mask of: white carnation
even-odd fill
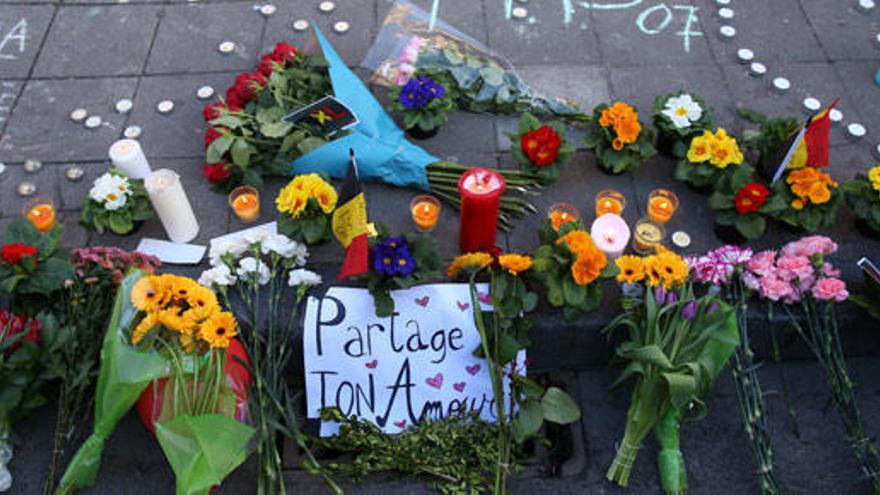
[[[305,245],[290,239],[284,235],[274,234],[266,237],[261,244],[262,254],[268,254],[273,252],[286,259],[293,259],[297,265],[304,265],[308,255],[308,251]]]
[[[233,285],[237,280],[235,276],[232,273],[229,267],[224,264],[219,265],[206,271],[204,271],[197,282],[200,284],[207,287],[216,287]]]
[[[249,281],[255,278],[257,283],[260,285],[266,285],[271,279],[271,272],[268,266],[263,262],[253,257],[246,257],[239,262],[239,266],[236,271],[239,278],[244,281]]]
[[[313,286],[322,284],[322,277],[318,274],[309,270],[303,269],[296,269],[289,272],[289,278],[288,285],[292,287],[299,287],[300,285]]]
[[[232,240],[213,242],[212,241],[209,253],[210,265],[215,266],[223,264],[221,257],[227,254],[231,255],[234,260],[249,250],[249,245],[240,238]]]

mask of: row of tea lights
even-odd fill
[[[590,234],[599,249],[612,259],[619,257],[630,243],[631,238],[634,251],[639,254],[649,254],[665,239],[665,225],[671,220],[678,208],[680,202],[674,192],[663,188],[654,190],[649,194],[646,210],[646,216],[638,220],[631,231],[627,223],[623,220],[622,215],[627,203],[624,195],[618,191],[611,189],[600,191],[595,197],[595,219],[591,227]],[[548,218],[556,225],[581,219],[577,208],[566,202],[553,204],[548,211]],[[684,248],[690,244],[690,237],[685,232],[676,232],[673,236],[673,242],[677,247]]]

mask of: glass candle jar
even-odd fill
[[[260,213],[260,202],[258,190],[251,186],[245,185],[235,188],[229,195],[229,205],[240,220],[244,222],[251,222],[257,219]]]
[[[50,199],[42,198],[33,198],[26,203],[22,210],[22,214],[41,232],[47,232],[53,229],[58,221],[54,204]]]
[[[413,198],[410,204],[410,209],[413,221],[418,229],[423,232],[429,232],[434,230],[438,222],[441,209],[440,201],[436,197],[429,195],[420,195]]]
[[[559,202],[552,205],[548,210],[548,216],[554,229],[558,231],[562,224],[577,221],[580,217],[577,208],[567,202]]]
[[[655,223],[650,218],[643,218],[636,222],[634,229],[633,242],[633,248],[639,254],[644,255],[651,254],[657,245],[661,243],[664,237],[664,229],[662,225]]]
[[[595,197],[595,213],[597,217],[610,213],[612,214],[621,215],[626,205],[626,201],[624,195],[618,191],[611,189],[607,189],[599,192]]]
[[[647,211],[648,217],[654,222],[660,224],[665,224],[673,217],[679,205],[679,201],[675,193],[667,189],[655,189],[650,194],[648,200]]]

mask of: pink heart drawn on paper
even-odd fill
[[[480,292],[478,297],[480,301],[484,304],[491,304],[492,300],[490,294]]]
[[[457,301],[458,308],[463,312],[469,309],[470,308],[470,304],[468,303],[463,303],[459,301]]]
[[[403,430],[406,424],[406,420],[402,420],[393,423],[395,426]]]
[[[369,369],[374,369],[376,368],[378,363],[377,359],[373,359],[372,361],[365,363],[365,366]]]
[[[425,307],[427,307],[428,303],[430,299],[429,296],[423,296],[425,297],[413,299],[415,300],[413,301],[420,306]]]
[[[441,389],[443,382],[443,373],[438,373],[432,378],[426,378],[425,381],[428,385],[434,388]]]
[[[467,366],[465,367],[466,371],[471,375],[475,375],[481,369],[481,365],[479,364],[473,364],[475,365]]]
[[[459,382],[461,383],[457,383],[453,384],[453,388],[457,391],[462,393],[465,388],[466,384],[465,382]]]

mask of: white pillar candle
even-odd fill
[[[161,169],[148,176],[145,181],[145,186],[152,204],[162,223],[170,240],[177,243],[185,243],[191,241],[198,235],[199,227],[197,220],[178,176],[175,172],[167,169]]]
[[[596,246],[612,260],[621,256],[630,239],[631,234],[628,224],[618,215],[609,213],[600,216],[593,222],[590,233]]]
[[[124,172],[128,177],[136,179],[145,179],[151,174],[151,169],[146,157],[138,141],[131,139],[124,139],[116,141],[112,144],[109,150],[109,156],[115,168]]]

